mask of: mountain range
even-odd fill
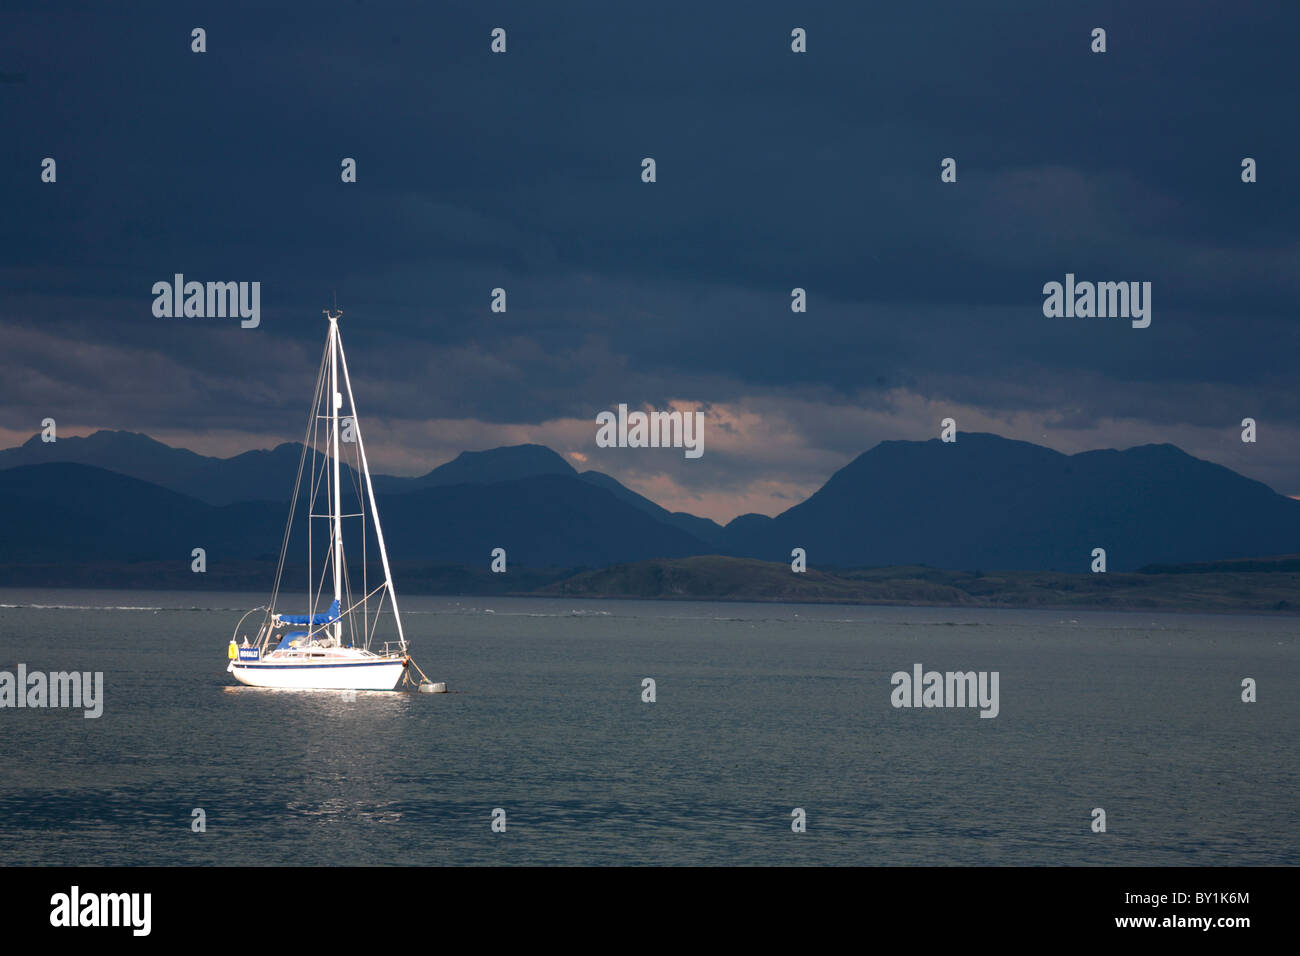
[[[420,477],[373,476],[390,553],[398,562],[445,562],[486,566],[495,547],[506,548],[512,566],[596,569],[623,562],[712,554],[789,563],[792,549],[805,548],[810,569],[919,564],[950,569],[1089,571],[1094,548],[1105,548],[1108,571],[1133,571],[1146,565],[1230,560],[1296,552],[1300,537],[1300,504],[1264,485],[1166,444],[1068,454],[990,434],[962,433],[957,441],[888,441],[875,445],[839,470],[807,500],[774,517],[744,514],[724,526],[694,515],[669,511],[599,471],[579,472],[550,448],[530,444],[466,453]],[[276,559],[302,446],[292,443],[221,459],[169,446],[139,433],[101,431],[46,444],[38,437],[0,453],[0,565],[61,565],[96,562],[188,561],[192,547],[205,547],[209,562]],[[292,540],[303,541],[301,521]]]

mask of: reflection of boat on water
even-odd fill
[[[395,593],[338,325],[341,312],[326,311],[330,330],[321,364],[270,603],[265,610],[255,641],[237,644],[239,625],[230,643],[228,672],[243,684],[260,687],[315,689],[393,690],[411,665]],[[307,477],[308,613],[286,614],[276,611],[289,543],[309,450],[313,461]],[[344,520],[358,521],[361,565],[361,589],[354,594],[347,570],[343,534]],[[356,513],[343,514],[340,442],[355,446],[354,461],[348,461],[356,498]],[[383,570],[383,581],[370,589],[365,561],[367,531],[373,529]],[[328,521],[329,534],[322,536],[327,549],[317,577],[313,572],[313,532],[317,521]],[[372,650],[381,618],[390,604],[396,639],[383,643],[379,651]],[[332,600],[323,611],[315,610],[326,602],[325,585],[327,574],[332,581]],[[443,688],[426,682],[420,689]],[[322,498],[322,513],[317,513],[318,498]]]

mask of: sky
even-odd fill
[[[52,416],[63,436],[120,428],[218,456],[301,438],[334,295],[373,471],[418,475],[464,451],[537,441],[668,506],[724,521],[746,512],[776,514],[810,495],[837,469],[882,440],[937,438],[941,420],[1070,452],[1164,441],[1300,496],[1299,216],[1295,54],[1300,5],[1280,2],[747,3],[131,4],[128,8],[10,1],[0,21],[0,447],[21,443]],[[596,414],[620,405],[704,413],[704,455],[688,459],[680,449],[597,448]],[[152,286],[180,272],[189,280],[261,282],[261,324],[246,330],[233,318],[156,318]],[[1116,319],[1045,317],[1042,288],[1071,272],[1081,280],[1151,282],[1151,327]],[[1257,442],[1240,441],[1244,417],[1257,420]],[[793,288],[806,289],[807,313],[791,312]],[[956,159],[957,182],[940,181],[943,158]],[[493,288],[506,289],[507,312],[490,311]],[[1242,158],[1256,160],[1257,182],[1242,183]],[[1106,53],[1090,51],[1095,27],[1106,29]],[[790,50],[795,27],[806,30],[807,53]],[[356,182],[340,181],[345,157],[356,159]],[[56,182],[41,182],[44,158],[56,159]],[[657,181],[642,182],[643,158],[655,158]],[[206,52],[191,51],[193,28],[206,30]],[[496,27],[506,30],[506,52],[491,52]]]

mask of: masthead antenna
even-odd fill
[[[342,316],[343,312],[337,306],[337,294],[335,290],[333,294],[334,305],[332,309],[321,310],[331,322],[335,321]]]

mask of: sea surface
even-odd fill
[[[1300,815],[1300,649],[1295,618],[718,603],[405,597],[402,615],[417,663],[450,694],[272,691],[240,687],[226,672],[228,641],[242,613],[266,595],[158,592],[0,590],[0,671],[103,671],[104,714],[87,720],[80,710],[0,709],[0,864],[159,865],[1005,864],[1297,864]],[[990,720],[969,708],[893,708],[891,673],[924,669],[998,671],[1000,713]],[[1258,681],[1257,703],[1240,700],[1246,676]],[[1094,807],[1106,811],[1106,833],[1092,832]],[[655,680],[655,702],[642,702],[644,678]],[[795,808],[805,811],[806,833],[791,829]],[[491,828],[495,808],[505,811],[505,833]]]

